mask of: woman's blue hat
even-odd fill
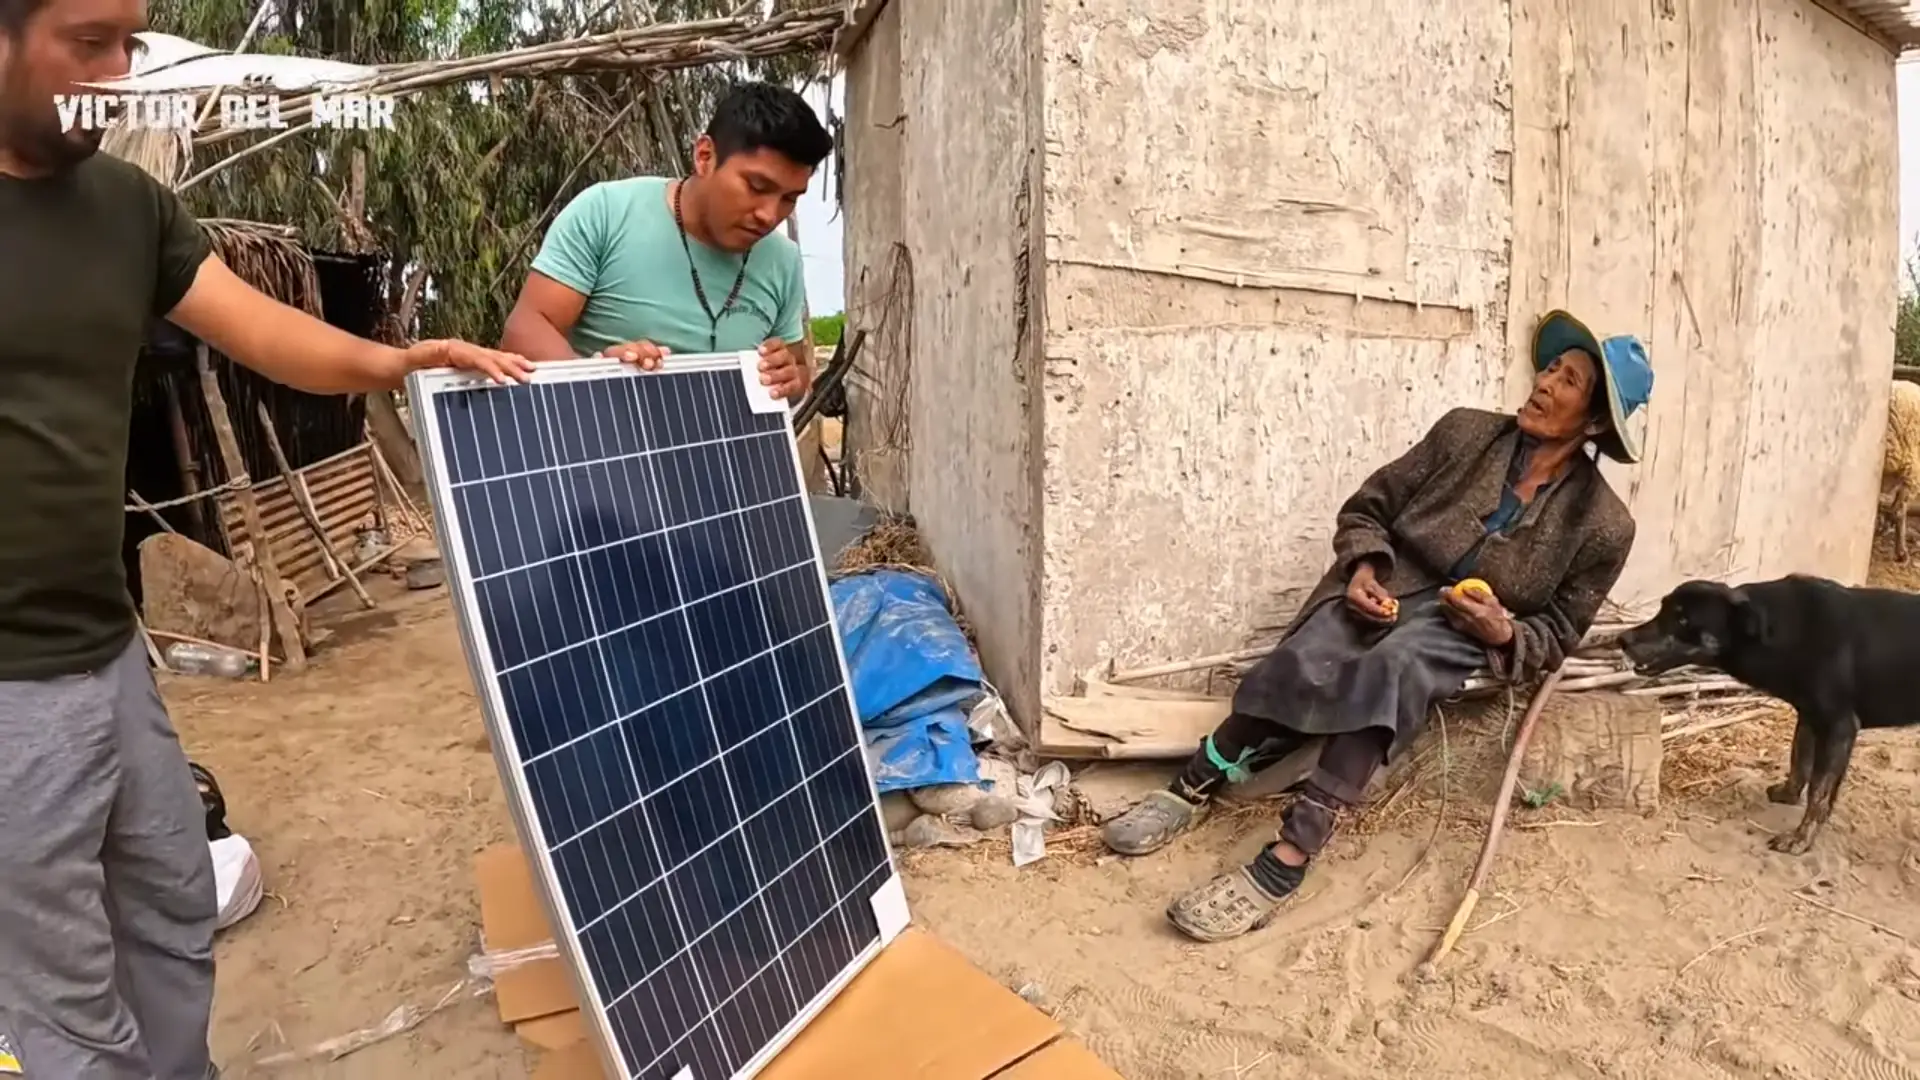
[[[1638,463],[1644,448],[1645,418],[1641,411],[1650,399],[1654,375],[1644,345],[1632,335],[1618,335],[1600,342],[1586,326],[1564,310],[1554,310],[1542,318],[1535,335],[1533,359],[1536,371],[1543,370],[1569,349],[1578,349],[1593,357],[1606,385],[1611,429],[1594,440],[1600,451],[1623,463]]]

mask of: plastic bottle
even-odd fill
[[[164,659],[171,670],[178,673],[236,678],[244,676],[251,668],[253,661],[249,655],[234,649],[218,646],[211,646],[190,642],[177,642],[168,646],[164,653]]]

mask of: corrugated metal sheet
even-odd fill
[[[1892,41],[1903,52],[1920,48],[1920,3],[1891,0],[1829,0],[1830,5],[1852,13],[1860,20]]]

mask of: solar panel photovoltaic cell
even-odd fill
[[[603,360],[542,365],[532,385],[497,387],[446,371],[413,376],[410,393],[455,606],[517,821],[567,956],[616,1077],[719,1080],[756,1073],[907,920],[869,778],[787,413],[758,388],[755,355],[673,358],[662,372],[640,373]]]

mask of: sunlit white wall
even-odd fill
[[[1900,221],[1903,255],[1910,257],[1920,252],[1920,59],[1902,61],[1897,68],[1900,147]]]

